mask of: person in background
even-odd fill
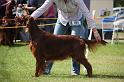
[[[24,5],[22,4],[18,4],[16,10],[16,17],[20,17],[24,15],[27,15],[26,10],[25,12]]]
[[[26,11],[25,7],[27,3],[26,0],[17,0],[16,5],[17,5],[16,8],[16,18],[21,17],[19,18],[24,18],[22,17],[29,14],[27,10]],[[20,28],[18,29],[19,33],[18,35],[19,35],[22,42],[29,42],[30,38],[29,37],[29,33],[27,32],[25,32],[25,28]],[[16,24],[17,26],[21,26],[22,25],[22,21],[21,23],[22,20],[16,20]]]
[[[45,12],[43,15],[44,18],[55,18],[55,13],[54,4],[46,11]],[[44,30],[48,32],[53,33],[54,29],[54,25],[50,25],[52,26],[46,26],[45,25]],[[44,20],[45,24],[50,24],[55,23],[55,20],[49,19],[48,20]]]
[[[16,4],[18,5],[19,4],[24,4],[22,5],[27,4],[27,0],[16,0]]]
[[[38,7],[39,0],[27,0],[27,6],[26,4],[25,8],[28,12],[30,16]],[[40,24],[40,20],[37,20],[37,24]],[[27,28],[27,30],[28,30],[28,29]]]
[[[84,30],[89,28],[85,27],[84,27],[83,22],[85,18],[86,18],[88,26],[88,27],[93,29],[93,33],[96,40],[99,42],[101,41],[101,38],[96,28],[96,25],[93,19],[91,14],[90,13],[83,0],[46,0],[44,3],[44,4],[31,14],[31,17],[36,18],[38,18],[40,16],[54,3],[56,4],[58,12],[58,17],[55,27],[53,34],[58,35],[64,35],[69,27],[71,28],[71,35],[75,35],[80,37],[82,38],[86,38],[87,36],[83,34],[82,34]],[[79,75],[80,73],[80,65],[76,60],[72,59],[72,70],[71,74],[74,75]],[[47,70],[49,70],[49,74],[52,66],[52,65],[50,62],[51,67],[48,68],[51,68]],[[84,29],[82,30],[83,27]]]
[[[2,23],[2,17],[4,17],[5,16],[6,6],[5,4],[7,3],[7,0],[0,0],[0,26]],[[2,12],[2,13],[1,14],[1,12]]]
[[[38,5],[38,0],[26,0],[28,1],[24,0],[20,0],[16,2],[21,4],[26,2],[26,4],[24,4],[24,9],[28,15],[32,14],[33,11],[37,9]],[[30,40],[30,36],[28,32],[27,33],[27,29],[25,29],[21,31],[20,32],[22,39],[22,41],[27,42],[31,41]],[[19,13],[22,15],[22,12],[24,15],[24,12],[23,11]],[[20,8],[19,7],[19,9],[20,9]],[[26,31],[26,32],[25,33],[25,31]]]
[[[0,0],[0,12],[3,12],[1,13],[0,14],[0,18],[3,18],[1,17],[5,16],[5,12],[6,8],[5,5],[6,7],[7,0]]]
[[[26,8],[29,12],[29,14],[33,14],[31,13],[36,10],[38,6],[38,0],[27,0],[27,5],[25,6],[25,10]]]

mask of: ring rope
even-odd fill
[[[37,18],[34,20],[56,20],[58,18]],[[14,19],[0,19],[1,20],[16,20]]]
[[[0,26],[0,29],[13,28],[23,28],[27,26],[19,26],[7,27]],[[52,26],[56,24],[54,23],[50,24],[43,24],[37,25],[42,27],[47,26]]]
[[[23,28],[27,26],[19,26],[7,27],[0,26],[0,29],[13,28]],[[37,20],[56,20],[58,18],[36,18],[38,19],[34,19]],[[52,26],[56,24],[54,23],[50,24],[43,24],[37,25],[42,27],[47,26]],[[16,20],[14,19],[5,19],[7,20]],[[0,20],[4,20],[4,19],[0,19]]]

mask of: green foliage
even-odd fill
[[[124,82],[124,49],[124,43],[119,43],[121,44],[113,44],[115,45],[108,44],[107,46],[99,47],[95,53],[89,53],[88,58],[91,63],[93,67],[93,78],[89,78],[85,76],[86,74],[87,73],[83,71],[83,66],[81,66],[81,75],[79,76],[71,76],[71,72],[70,74],[71,68],[71,59],[60,61],[55,62],[54,66],[53,66],[51,75],[43,75],[39,77],[33,77],[35,72],[35,60],[29,49],[27,45],[21,44],[16,44],[15,46],[11,47],[4,46],[0,46],[0,82]]]
[[[123,6],[124,8],[124,0],[114,0],[114,7],[119,7]]]

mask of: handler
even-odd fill
[[[33,12],[31,15],[33,18],[37,18],[43,14],[53,3],[55,3],[57,7],[58,13],[58,19],[55,26],[54,32],[53,34],[57,35],[61,35],[65,34],[68,28],[71,27],[71,35],[75,35],[79,36],[83,38],[87,38],[87,33],[85,33],[88,28],[87,27],[84,27],[83,22],[85,18],[86,18],[88,25],[88,27],[92,28],[93,30],[94,36],[97,41],[101,41],[101,38],[96,28],[96,25],[93,19],[92,20],[92,15],[90,13],[88,9],[84,3],[83,0],[46,0],[43,5]],[[80,73],[80,64],[78,64],[73,58],[72,61],[72,70],[71,74],[74,75],[79,75]],[[46,68],[45,74],[50,74],[50,71],[53,64],[53,62],[49,62],[48,66]]]

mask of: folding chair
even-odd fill
[[[110,32],[112,32],[112,37],[113,35],[113,22],[114,22],[116,17],[114,16],[110,16],[112,17],[104,18],[101,20],[102,28],[102,39],[105,40],[105,33]],[[112,39],[111,42],[112,44]]]
[[[102,36],[104,41],[105,37],[104,36],[105,32],[112,32],[111,44],[115,43],[114,42],[114,38],[116,37],[116,41],[118,42],[119,38],[118,34],[119,30],[123,30],[123,25],[122,27],[124,20],[123,18],[122,20],[119,16],[119,15],[121,12],[118,13],[117,12],[115,16],[112,16],[107,18],[103,18],[102,21]]]
[[[119,14],[118,12],[116,20],[113,22],[114,27],[112,39],[112,45],[114,42],[114,37],[116,37],[116,41],[118,42],[119,40],[119,33],[118,35],[119,31],[120,31],[124,30],[124,18],[119,18],[118,16],[120,13]],[[116,36],[115,35],[116,32]]]

